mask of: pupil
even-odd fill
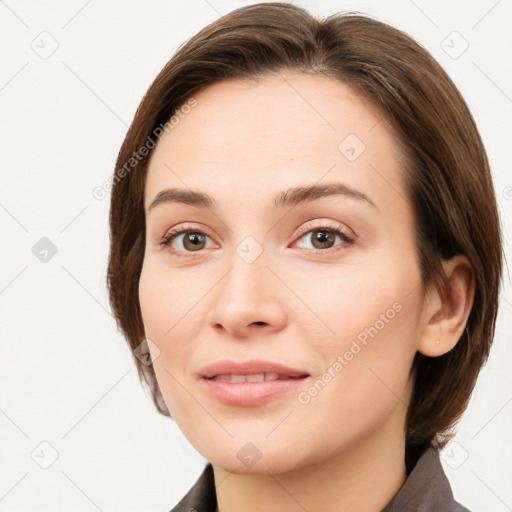
[[[322,247],[328,247],[333,241],[333,233],[328,232],[324,231],[317,231],[316,234],[315,241],[319,243]]]
[[[199,233],[191,233],[185,238],[186,244],[184,245],[192,244],[192,248],[197,249],[203,241],[202,239],[202,235]]]

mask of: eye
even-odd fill
[[[318,252],[328,252],[329,249],[334,249],[340,246],[353,245],[355,239],[348,235],[340,228],[336,226],[320,226],[308,230],[305,234],[300,237],[299,241],[305,239],[310,241],[311,247],[306,247],[304,248]],[[341,241],[341,244],[335,245],[337,239]]]
[[[353,244],[355,240],[350,236],[340,227],[336,226],[325,225],[309,229],[305,228],[300,230],[304,234],[299,238],[299,242],[304,239],[310,241],[311,247],[301,247],[316,252],[329,252],[341,246],[349,246]],[[200,251],[207,248],[207,241],[212,239],[202,231],[189,226],[182,226],[178,228],[170,230],[162,239],[160,245],[164,247],[168,247],[175,253],[181,256],[186,254]],[[342,243],[335,245],[337,240]]]
[[[207,238],[211,240],[210,237],[200,230],[190,228],[185,226],[181,226],[183,227],[171,230],[165,235],[160,243],[161,246],[170,247],[172,251],[177,253],[184,252],[197,252],[208,247],[206,247]],[[180,246],[185,249],[183,250],[175,246]]]

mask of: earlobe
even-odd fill
[[[451,259],[443,261],[443,267],[448,284],[446,294],[433,289],[425,300],[422,331],[418,343],[418,351],[424,355],[432,357],[438,357],[452,350],[463,334],[473,304],[475,289],[475,282],[474,275],[471,265],[466,257],[459,255]]]

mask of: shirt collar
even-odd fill
[[[470,512],[454,500],[450,485],[442,467],[439,457],[439,451],[431,446],[422,454],[402,486],[394,497],[381,512],[440,512]],[[170,512],[188,512],[193,508],[198,512],[215,512],[217,505],[214,477],[212,464],[208,463],[198,479],[186,495]]]
[[[422,454],[402,486],[394,497],[381,512],[440,512],[470,512],[455,501],[449,482],[442,467],[437,448],[430,446]]]

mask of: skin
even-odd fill
[[[473,299],[473,279],[469,263],[460,256],[444,264],[454,290],[448,297],[423,290],[415,242],[414,214],[403,181],[403,161],[395,137],[380,111],[338,80],[289,71],[254,81],[224,81],[196,92],[197,106],[160,140],[151,157],[145,191],[147,240],[139,288],[140,305],[158,382],[171,415],[190,442],[213,464],[220,511],[382,510],[404,482],[405,419],[413,382],[410,369],[416,351],[437,357],[451,349],[462,334]],[[242,361],[255,358],[269,360],[307,371],[311,376],[302,387],[255,408],[225,405],[212,398],[199,383],[199,372],[204,366],[223,359]],[[273,196],[292,187],[340,182],[366,195],[375,204],[345,195],[335,195],[280,209],[273,208]],[[167,187],[179,187],[207,193],[216,200],[216,210],[169,202],[147,209],[156,195]],[[360,333],[374,324],[394,305],[401,308],[338,373],[331,369],[339,356],[345,354]],[[207,234],[203,248],[194,252],[180,234],[167,248],[160,243],[171,228],[181,226]],[[351,245],[332,233],[332,243],[323,248],[314,242],[314,233],[325,226],[337,227],[355,239]],[[338,147],[348,134],[355,134],[367,147],[356,160],[350,162]],[[253,237],[264,251],[249,264],[235,250],[246,237]],[[298,392],[308,390],[330,368],[334,378],[306,404],[298,402]],[[258,448],[262,458],[249,468],[236,455],[248,441]]]

